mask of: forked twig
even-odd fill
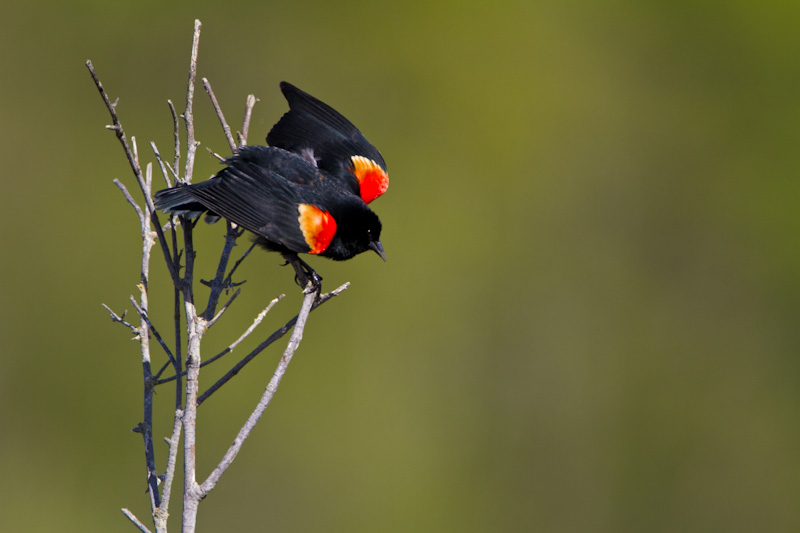
[[[116,111],[116,102],[112,104],[109,99],[95,71],[91,61],[87,61],[86,65],[101,95],[112,118],[113,125],[106,127],[115,132],[117,137],[121,143],[128,159],[130,165],[138,181],[146,200],[148,211],[158,234],[159,240],[171,277],[175,283],[179,283],[179,277],[166,243],[163,234],[159,220],[150,196],[147,192],[147,187],[140,166],[128,144],[124,130],[118,118]]]
[[[300,315],[297,315],[280,328],[253,350],[221,378],[200,395],[197,400],[199,406],[226,383],[235,376],[250,362],[265,349],[273,343],[282,337],[294,327]],[[311,311],[312,311],[332,298],[338,295],[349,287],[349,282],[330,292],[322,295],[313,301]],[[227,348],[212,359],[215,360],[230,352],[230,349]]]
[[[248,437],[268,406],[275,393],[302,338],[307,319],[317,295],[313,289],[313,285],[309,283],[292,335],[276,370],[266,388],[259,403],[249,417],[247,421],[241,429],[221,461],[199,488],[203,498],[214,488],[221,477],[230,466]]]

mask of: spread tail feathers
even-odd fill
[[[157,192],[154,197],[154,201],[156,208],[170,214],[177,215],[186,215],[191,219],[208,210],[204,206],[195,200],[189,192],[189,187],[176,187],[170,189],[162,190]]]

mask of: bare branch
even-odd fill
[[[187,90],[187,98],[186,107],[183,116],[186,125],[187,137],[187,155],[184,179],[190,183],[192,179],[196,149],[198,144],[195,139],[193,115],[193,102],[195,87],[195,83],[197,72],[197,62],[200,32],[202,24],[199,20],[195,20],[193,39],[189,70],[189,78]]]
[[[183,366],[181,334],[182,329],[181,324],[181,291],[179,286],[174,284],[173,289],[173,318],[174,324],[175,354],[174,371],[176,376],[175,397],[175,406],[176,410],[181,410],[183,403],[182,364]],[[178,250],[177,233],[173,226],[170,231],[172,239],[173,256],[175,259],[176,265],[180,265],[181,254]]]
[[[176,379],[176,376],[172,376],[169,378],[160,381],[160,377],[167,368],[171,366],[175,369],[175,363],[179,361],[176,357],[176,362],[169,359],[164,363],[157,373],[153,374],[153,379],[156,380],[155,385],[157,386]],[[176,369],[176,375],[180,376],[184,376],[186,372],[182,372]],[[180,403],[176,406],[180,408]],[[180,391],[179,394],[180,397]]]
[[[135,525],[136,525],[138,529],[144,533],[151,533],[149,529],[127,508],[122,508],[121,510],[124,515]]]
[[[117,322],[127,327],[133,331],[135,335],[139,334],[137,327],[124,320],[126,313],[124,311],[122,317],[118,315],[106,305],[102,303],[102,305],[109,313],[113,322]]]
[[[196,480],[196,426],[197,398],[200,362],[200,344],[202,333],[195,307],[191,300],[191,289],[187,287],[184,291],[184,307],[188,331],[187,340],[186,379],[186,404],[182,419],[184,431],[184,470],[183,527],[185,531],[195,531],[196,519],[200,497],[199,486]],[[190,263],[189,258],[192,254],[187,249],[187,271]],[[185,235],[191,231],[184,225]]]
[[[173,103],[171,100],[168,100],[168,106],[169,106],[173,121],[174,152],[174,160],[172,168],[174,174],[177,180],[181,180],[180,179],[177,173],[180,159],[180,145],[179,122],[179,118]]]
[[[225,161],[225,157],[224,157],[219,154],[215,152],[209,147],[207,147],[207,150],[210,155],[215,158],[219,161]]]
[[[202,79],[203,85],[210,97],[211,101],[221,125],[225,136],[232,153],[236,153],[237,149],[235,142],[231,134],[231,130],[228,125],[220,106],[208,79],[204,77]]]
[[[228,372],[201,395],[197,398],[198,406],[231,379],[239,373],[249,362],[270,345],[285,335],[295,324],[299,318],[299,314],[289,321],[282,327],[276,331],[240,361]],[[330,292],[322,295],[313,301],[311,312],[330,299],[338,295],[349,287],[349,282]],[[215,360],[231,351],[227,349],[213,358]]]
[[[200,347],[203,331],[195,304],[192,284],[195,254],[192,235],[193,225],[183,216],[183,231],[185,262],[184,275],[187,282],[181,286],[184,303],[184,312],[187,328],[186,377],[185,407],[182,417],[183,430],[184,474],[184,484],[182,518],[182,527],[185,532],[195,532],[198,507],[201,499],[196,478],[196,402],[201,358]],[[197,145],[194,135],[193,110],[194,87],[196,78],[197,62],[201,24],[199,20],[195,20],[184,121],[187,129],[187,155],[185,177],[186,182],[191,182]]]
[[[112,117],[113,125],[106,127],[115,132],[123,146],[130,165],[138,179],[141,175],[141,170],[135,160],[132,152],[129,147],[127,140],[116,113],[116,108],[118,101],[111,103],[100,81],[95,72],[93,65],[91,61],[87,61],[87,66],[104,102]]]
[[[307,319],[317,295],[312,289],[313,285],[309,283],[292,335],[276,370],[265,390],[260,401],[238,434],[218,465],[200,486],[200,493],[203,497],[214,488],[218,481],[235,459],[242,446],[260,419],[273,397],[288,366],[302,339],[303,333]]]
[[[137,166],[140,166],[138,153],[138,149],[136,140],[135,136],[131,136],[131,143],[133,155],[135,161]]]
[[[243,121],[242,129],[238,136],[239,138],[239,147],[241,148],[247,145],[247,140],[253,107],[259,100],[254,95],[250,94],[247,98],[246,103]]]
[[[167,170],[168,168],[170,172],[177,181],[178,177],[174,170],[168,164],[164,162],[159,152],[155,143],[151,141],[151,147],[154,153],[162,173],[162,175],[165,181],[167,188],[171,188],[172,186]]]
[[[166,531],[166,520],[168,516],[168,509],[175,472],[177,460],[177,454],[180,442],[180,436],[182,425],[182,418],[183,412],[181,409],[177,409],[174,414],[173,429],[170,439],[166,440],[169,446],[168,451],[167,467],[164,476],[164,482],[162,494],[162,508],[159,509],[160,516],[156,519],[157,528],[159,527],[158,520],[162,520],[164,529]]]
[[[226,348],[221,352],[213,357],[201,363],[200,368],[202,368],[214,362],[235,349],[260,323],[266,315],[278,301],[282,299],[285,295],[282,294],[271,301],[265,309],[261,311],[252,324],[237,340]],[[156,385],[160,385],[175,380],[177,376],[170,376],[170,377],[157,381]],[[156,376],[157,379],[161,374],[169,365],[165,364]],[[181,374],[185,376],[185,372]]]
[[[231,297],[223,306],[220,310],[212,319],[207,322],[206,327],[207,329],[211,327],[222,315],[239,295],[241,293],[241,289],[237,289]]]
[[[146,207],[158,235],[162,250],[166,260],[169,271],[174,283],[178,284],[180,280],[166,244],[158,217],[150,195],[146,192],[147,188],[145,182],[141,169],[129,146],[122,126],[118,118],[116,111],[116,107],[117,103],[111,103],[106,92],[95,71],[91,61],[87,61],[86,65],[89,70],[91,75],[112,118],[113,126],[106,126],[117,134],[116,135],[122,145],[127,158],[145,197]]]
[[[246,252],[242,256],[234,265],[228,274],[226,278],[223,283],[223,287],[233,286],[237,285],[232,282],[232,276],[236,270],[239,266],[251,252],[257,243],[253,242]],[[238,283],[238,284],[245,283],[243,282]]]
[[[214,314],[221,293],[225,286],[225,274],[232,250],[236,245],[236,241],[243,233],[240,229],[235,229],[229,221],[226,221],[227,228],[225,241],[218,265],[215,277],[211,284],[211,289],[208,302],[206,309],[201,315],[205,320],[210,320]]]
[[[113,183],[121,190],[127,201],[135,210],[140,220],[141,225],[145,223],[145,220],[143,212],[140,206],[136,202],[125,186],[118,179],[114,179]]]
[[[164,350],[168,358],[170,363],[175,364],[175,359],[171,351],[156,329],[153,325],[148,316],[148,313],[138,305],[134,298],[131,295],[130,299],[141,319],[145,321],[150,331],[156,338],[159,343]]]
[[[273,299],[264,310],[259,313],[249,328],[235,341],[219,354],[206,361],[204,361],[201,367],[212,363],[228,353],[232,352],[261,322],[267,314],[285,295],[281,293],[281,295]]]

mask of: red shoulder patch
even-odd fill
[[[298,204],[298,215],[299,226],[304,238],[310,249],[309,254],[320,254],[326,250],[336,232],[337,225],[331,214],[327,211],[323,211],[315,206],[310,204]]]
[[[373,160],[359,155],[351,156],[352,165],[351,170],[356,177],[360,185],[360,194],[363,201],[367,204],[383,194],[388,188],[389,179],[388,175],[380,165]]]

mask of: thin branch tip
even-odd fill
[[[127,508],[122,508],[121,511],[138,529],[144,533],[151,533],[149,529]]]

